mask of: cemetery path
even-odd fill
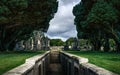
[[[48,69],[49,69],[47,73],[47,75],[64,75],[62,69],[61,65],[57,63],[52,63],[54,64],[50,64]]]
[[[59,51],[51,51],[50,59],[50,63],[48,68],[47,75],[65,75],[62,69],[61,65],[59,61]]]

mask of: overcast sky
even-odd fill
[[[53,39],[58,39],[58,38],[63,40],[64,41],[71,37],[77,37],[77,33],[76,28],[74,24],[74,17],[72,13],[73,6],[74,6],[80,2],[80,0],[57,0],[59,1],[59,5],[57,13],[56,13],[54,18],[50,21],[50,25],[48,31],[46,35],[50,38]]]

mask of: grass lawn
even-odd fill
[[[16,67],[24,63],[26,58],[32,57],[32,56],[43,53],[44,52],[31,52],[25,51],[27,52],[8,52],[0,53],[0,75],[11,69]]]
[[[120,74],[120,53],[110,52],[96,52],[90,51],[92,52],[88,51],[66,51],[68,52],[79,56],[88,58],[90,63],[91,63],[104,68],[113,72]]]

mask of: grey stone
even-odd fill
[[[81,65],[92,71],[96,74],[99,75],[119,75],[117,74],[116,74],[103,68],[97,66],[89,63],[84,63]]]
[[[26,59],[25,63],[7,72],[2,75],[39,75],[38,72],[39,74],[39,69],[40,63],[39,65],[40,61],[42,66],[46,64],[42,64],[43,62],[47,63],[49,62],[44,62],[47,60],[48,61],[50,60],[45,58],[49,57],[49,53],[50,53],[48,50],[47,52],[41,55],[37,55],[33,57]],[[41,67],[41,72],[45,70],[42,70],[46,67]]]
[[[32,70],[34,65],[30,64],[24,64],[22,65],[21,65],[11,70],[4,74],[2,75],[23,75],[30,71],[31,70]]]
[[[97,66],[92,64],[88,63],[88,59],[86,58],[80,57],[66,52],[62,51],[60,53],[60,59],[62,63],[61,64],[66,67],[63,67],[68,71],[69,71],[69,68],[64,65],[67,65],[63,63],[68,63],[73,65],[71,67],[69,66],[72,70],[73,74],[72,72],[72,75],[119,75],[117,74],[116,74],[103,68]],[[80,72],[77,71],[78,69],[79,71]],[[77,68],[76,70],[74,69]],[[66,72],[68,73],[70,72]]]

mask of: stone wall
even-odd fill
[[[64,70],[66,74],[67,75],[119,75],[114,73],[113,73],[105,69],[92,64],[88,63],[88,59],[86,58],[81,57],[71,54],[64,52],[60,52],[60,60]]]
[[[2,75],[46,75],[46,71],[50,61],[50,57],[49,59],[50,56],[50,52],[49,51],[41,55],[37,55],[33,57],[26,59],[26,60],[24,64],[17,67],[9,71]]]

